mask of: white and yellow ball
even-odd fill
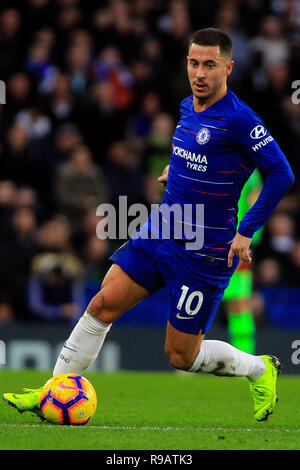
[[[86,378],[80,375],[69,373],[71,374],[60,374],[53,377],[47,381],[42,390],[40,398],[40,406],[44,416],[47,421],[55,424],[68,425],[83,425],[90,421],[94,415],[97,407],[97,397],[93,386]]]

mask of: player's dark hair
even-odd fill
[[[190,40],[188,49],[190,50],[191,45],[194,44],[205,46],[219,46],[221,55],[229,58],[230,59],[232,55],[232,40],[227,34],[220,30],[216,28],[206,28],[197,31],[192,35]]]

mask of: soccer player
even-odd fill
[[[287,160],[260,118],[227,87],[227,79],[233,67],[231,38],[220,30],[209,28],[194,33],[188,46],[187,71],[192,93],[180,103],[181,116],[174,134],[169,167],[159,180],[167,184],[161,207],[181,206],[182,210],[193,207],[189,218],[177,221],[176,215],[166,223],[164,215],[156,217],[151,214],[138,237],[133,237],[112,255],[113,264],[105,276],[100,291],[94,296],[64,345],[55,365],[53,375],[64,373],[82,373],[95,360],[114,321],[136,304],[166,285],[169,289],[171,306],[166,332],[165,352],[174,368],[194,373],[201,372],[224,376],[240,376],[248,380],[254,401],[254,414],[257,421],[265,421],[273,411],[276,401],[276,381],[281,362],[275,357],[267,355],[255,356],[242,351],[222,341],[203,339],[210,327],[222,296],[239,261],[251,263],[250,245],[254,233],[262,226],[293,182],[294,178]],[[242,187],[257,166],[266,176],[262,191],[257,201],[240,223],[236,233],[238,203]],[[21,394],[4,394],[4,399],[20,411],[30,410],[39,413],[39,389]],[[178,233],[180,224],[203,232],[203,243],[193,243],[190,233],[184,232],[180,240]],[[200,221],[198,208],[204,206],[204,221]],[[166,229],[170,231],[170,237],[163,237]]]

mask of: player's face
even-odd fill
[[[187,59],[187,69],[189,80],[193,95],[200,100],[206,100],[213,97],[215,95],[226,85],[227,76],[231,73],[233,62],[220,54],[220,50],[219,46],[203,46],[195,44],[192,44]]]

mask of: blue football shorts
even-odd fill
[[[146,288],[151,295],[167,285],[169,290],[171,303],[170,308],[169,321],[173,327],[180,331],[197,335],[200,331],[205,334],[211,326],[224,292],[235,269],[239,260],[234,257],[234,264],[232,268],[227,267],[227,253],[222,260],[193,253],[185,250],[183,242],[175,240],[147,239],[139,237],[128,241],[113,253],[110,260],[117,264],[139,284]]]

